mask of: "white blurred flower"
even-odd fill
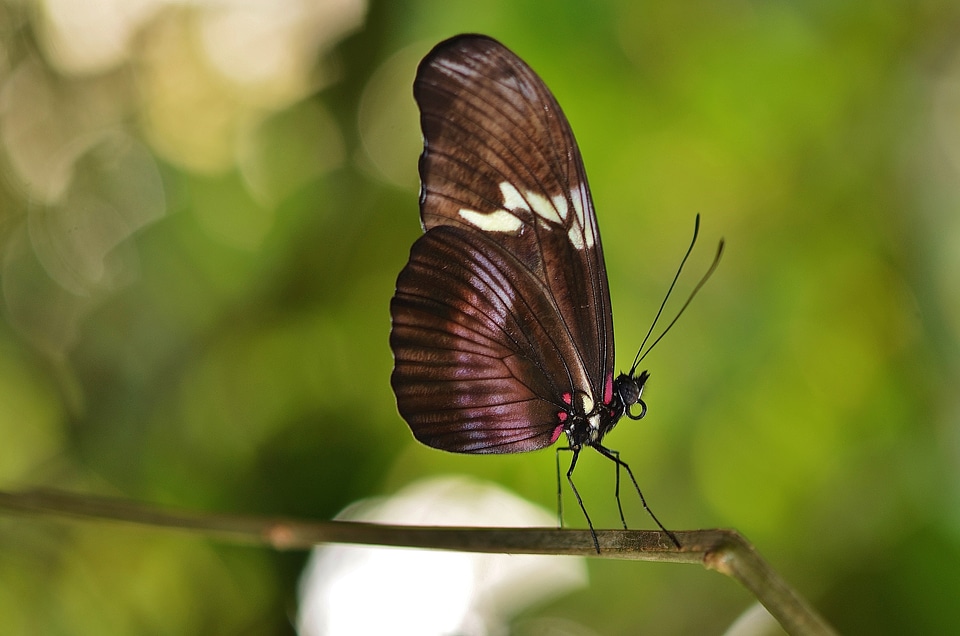
[[[354,634],[428,635],[457,634],[472,636],[506,633],[509,618],[527,607],[586,585],[587,575],[584,559],[574,557],[480,554],[398,548],[374,548],[333,544],[315,550],[301,579],[299,629],[302,636],[340,636]],[[357,503],[337,517],[341,519],[397,524],[478,526],[549,526],[554,522],[551,514],[498,487],[458,477],[444,477],[416,483],[387,499]]]

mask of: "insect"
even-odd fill
[[[619,493],[620,469],[625,469],[648,512],[662,531],[676,541],[650,511],[628,465],[601,442],[624,415],[637,421],[647,413],[642,394],[650,374],[637,371],[640,353],[629,372],[614,376],[614,347],[611,305],[599,231],[583,163],[572,130],[550,90],[528,65],[500,43],[486,36],[461,35],[440,43],[420,62],[413,91],[420,110],[424,149],[419,161],[421,221],[425,232],[412,246],[409,260],[399,276],[391,304],[392,326],[390,341],[396,363],[391,380],[400,413],[420,443],[458,453],[516,453],[546,448],[565,436],[572,459],[566,475],[600,552],[595,530],[572,477],[581,450],[590,446],[617,465],[617,503],[626,529]],[[558,506],[562,525],[562,501],[558,487]]]

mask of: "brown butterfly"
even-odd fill
[[[624,415],[640,420],[647,410],[642,395],[649,373],[636,371],[640,353],[629,372],[614,376],[614,347],[611,305],[599,230],[581,156],[571,128],[550,90],[526,63],[494,39],[478,35],[461,35],[440,43],[420,62],[413,92],[420,109],[424,146],[419,165],[421,179],[420,210],[425,234],[414,243],[391,304],[392,328],[390,341],[395,360],[392,382],[400,412],[419,441],[434,448],[461,453],[515,453],[545,448],[564,436],[573,458],[566,476],[593,533],[593,526],[571,476],[582,448],[591,447],[617,464],[617,503],[626,528],[619,496],[619,469],[624,467],[640,494],[630,467],[601,442]],[[650,512],[660,529],[676,540]]]

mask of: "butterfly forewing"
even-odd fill
[[[613,363],[612,318],[599,235],[581,158],[569,124],[549,90],[527,65],[499,43],[483,36],[461,36],[439,44],[421,63],[414,86],[424,137],[424,151],[421,157],[421,217],[426,234],[412,246],[410,263],[400,275],[391,309],[394,324],[391,340],[396,362],[392,380],[401,412],[419,439],[432,446],[463,452],[511,452],[539,448],[555,441],[572,396],[588,396],[586,403],[609,402]]]

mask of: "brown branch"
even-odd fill
[[[279,550],[308,549],[320,543],[345,543],[493,553],[567,555],[682,563],[698,563],[736,579],[756,597],[790,634],[798,636],[836,634],[830,626],[759,554],[738,532],[720,529],[673,532],[682,547],[678,549],[661,531],[619,530],[596,530],[601,552],[597,556],[590,531],[547,528],[483,528],[396,526],[342,521],[315,521],[164,510],[129,501],[52,491],[38,491],[16,493],[0,491],[0,510],[115,521],[187,531],[230,542],[269,546]]]

